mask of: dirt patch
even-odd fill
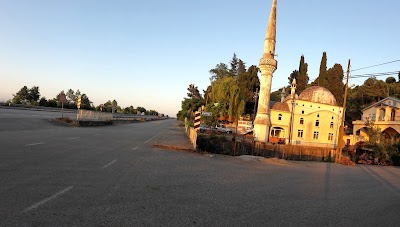
[[[60,118],[50,119],[49,121],[55,125],[60,126],[73,127],[77,127],[79,126],[77,122],[73,120],[72,120],[69,118],[63,117],[65,118]]]

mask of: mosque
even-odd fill
[[[295,94],[296,88],[296,80],[294,79],[291,85],[291,93],[287,97],[283,89],[281,96],[281,101],[273,104],[270,101],[270,97],[273,74],[277,68],[277,62],[275,59],[276,29],[276,12],[277,0],[273,0],[264,46],[264,52],[259,64],[261,72],[260,89],[257,113],[254,123],[254,136],[256,141],[267,143],[269,142],[276,143],[293,144],[305,146],[337,147],[339,130],[343,108],[337,105],[337,102],[333,94],[328,90],[319,86],[312,86],[306,89],[299,95]]]

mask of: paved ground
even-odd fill
[[[157,147],[169,149],[174,150],[192,151],[195,149],[190,141],[190,139],[186,136],[185,132],[185,128],[181,126],[181,122],[175,121],[171,126],[166,129],[163,133],[154,140],[153,145]]]
[[[364,165],[344,166],[330,163],[302,162],[257,158],[247,156],[235,157],[216,155],[204,155],[192,152],[185,152],[153,147],[153,143],[166,141],[174,145],[188,144],[177,129],[175,120],[170,120],[90,128],[76,128],[53,125],[47,121],[35,122],[24,119],[28,124],[12,131],[6,130],[0,131],[0,226],[396,226],[400,221],[400,169],[395,167],[368,166]],[[167,134],[175,135],[175,139],[168,140]],[[4,118],[0,123],[0,128],[8,119]]]

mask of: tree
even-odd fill
[[[291,85],[293,80],[297,77],[299,76],[296,76],[300,73],[299,72],[298,70],[295,70],[289,75],[288,80],[288,84]]]
[[[386,78],[385,82],[389,84],[395,83],[396,81],[397,80],[393,77],[390,77]]]
[[[29,95],[30,89],[27,88],[27,86],[23,86],[15,95],[13,93],[13,96],[12,103],[17,104],[28,104]]]
[[[260,85],[259,79],[258,76],[259,68],[253,65],[249,67],[249,68],[246,72],[240,73],[238,76],[238,81],[241,94],[245,102],[253,102],[253,96],[257,89],[259,89]]]
[[[188,88],[187,89],[188,92],[187,95],[191,100],[190,111],[190,116],[192,120],[193,118],[193,114],[196,109],[194,105],[195,102],[201,101],[202,98],[200,93],[198,89],[194,84],[190,84]]]
[[[213,81],[218,79],[223,78],[229,75],[228,65],[227,67],[227,65],[223,63],[218,63],[215,68],[210,70],[209,73],[211,74],[210,81]]]
[[[313,85],[315,85],[327,88],[329,87],[329,82],[327,76],[327,57],[326,52],[323,52],[323,55],[321,61],[319,74],[318,78],[314,81]]]
[[[138,109],[136,110],[142,113],[144,112],[145,114],[146,110],[144,107],[137,106],[139,107],[135,108]]]
[[[372,102],[373,101],[375,102],[387,97],[389,91],[389,87],[388,86],[384,81],[378,80],[376,78],[372,77],[366,80],[361,87],[360,92],[364,99],[367,98],[368,103]]]
[[[232,58],[230,62],[229,62],[231,67],[229,71],[230,72],[230,76],[237,76],[238,74],[239,60],[236,55],[235,53],[234,53]]]
[[[309,81],[308,72],[308,65],[306,62],[305,64],[304,55],[302,55],[300,61],[298,74],[296,78],[297,85],[296,88],[296,93],[299,94],[306,89],[307,86]]]
[[[398,80],[400,83],[400,70],[398,73]]]
[[[335,64],[332,68],[328,69],[327,73],[328,79],[329,77],[330,86],[324,87],[326,88],[333,94],[336,99],[337,103],[342,106],[344,99],[343,101],[344,95],[344,85],[343,80],[344,74],[342,66],[339,64]]]
[[[81,97],[81,109],[85,109],[89,110],[93,109],[91,105],[92,103],[89,99],[89,98],[86,94],[82,94]]]
[[[28,94],[26,98],[27,102],[32,105],[36,105],[38,100],[39,100],[40,96],[39,88],[38,86],[34,86],[32,87],[28,90]]]
[[[37,105],[40,97],[39,87],[37,86],[33,86],[32,88],[28,89],[27,86],[23,86],[18,93],[12,96],[14,96],[12,102],[16,104],[24,104]]]
[[[67,100],[69,104],[70,107],[75,108],[76,108],[77,97],[78,97],[72,89],[69,89],[66,94]]]

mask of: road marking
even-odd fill
[[[44,144],[46,142],[41,142],[37,143],[27,144],[24,146],[32,146]]]
[[[37,203],[36,203],[33,205],[24,210],[24,212],[27,212],[37,208],[42,205],[54,199],[60,195],[61,195],[67,192],[73,188],[73,186],[70,186],[57,193]]]
[[[108,167],[118,161],[117,160],[116,158],[115,160],[114,160],[102,167],[104,169]]]
[[[133,151],[138,149],[140,147],[136,147],[132,149]]]
[[[72,138],[67,138],[67,140],[73,140],[81,138],[79,137],[70,137]]]
[[[160,133],[154,136],[145,142],[143,143],[146,144],[152,140],[153,139],[162,134],[164,132],[160,132]]]

